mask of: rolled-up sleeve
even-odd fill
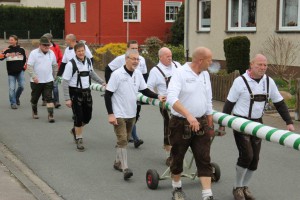
[[[176,70],[173,75],[170,81],[168,88],[167,103],[169,103],[173,108],[173,105],[180,99],[178,98],[182,87],[182,78],[181,80],[179,72],[180,71]]]

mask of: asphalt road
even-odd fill
[[[164,164],[165,154],[162,148],[162,121],[158,108],[148,105],[142,107],[141,118],[137,126],[139,135],[146,142],[139,149],[135,149],[131,143],[128,148],[129,167],[133,170],[134,175],[130,181],[124,181],[121,173],[114,170],[112,166],[115,156],[115,145],[116,139],[112,127],[107,121],[107,116],[103,98],[97,92],[93,92],[94,109],[92,122],[84,128],[84,142],[87,149],[85,152],[77,152],[73,139],[69,132],[72,126],[71,115],[71,110],[64,106],[55,110],[56,123],[50,125],[47,121],[47,111],[45,107],[38,106],[40,119],[34,121],[31,116],[29,77],[26,74],[26,87],[21,99],[21,105],[19,109],[15,110],[10,109],[8,98],[8,89],[7,76],[4,62],[0,62],[0,140],[41,178],[53,188],[66,200],[155,200],[171,199],[171,180],[161,181],[157,190],[148,189],[145,180],[146,170],[155,168],[160,174],[167,168]],[[299,151],[268,142],[263,142],[259,167],[255,174],[250,186],[258,200],[276,200],[299,199],[300,193],[300,155]],[[233,199],[231,192],[233,183],[237,153],[231,130],[228,130],[228,134],[223,137],[217,137],[212,146],[212,161],[218,163],[221,169],[221,180],[213,185],[214,196],[221,200],[229,200]],[[194,200],[201,199],[201,192],[198,181],[183,178],[183,187],[187,196]],[[285,124],[276,118],[269,118],[268,122],[272,127]],[[63,100],[61,92],[61,102]]]

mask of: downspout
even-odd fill
[[[186,62],[188,62],[189,58],[189,18],[190,4],[190,0],[186,0],[185,3],[185,41],[186,57]]]

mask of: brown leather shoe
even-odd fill
[[[244,188],[242,187],[238,187],[234,189],[233,190],[233,195],[235,200],[246,200],[244,194]]]
[[[244,186],[243,191],[244,195],[246,200],[255,200],[254,196],[253,196],[249,190],[250,189],[246,186]]]
[[[113,166],[115,170],[122,172],[123,171],[121,166],[121,162],[120,161],[118,162],[115,161]]]

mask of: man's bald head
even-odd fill
[[[172,61],[172,53],[170,49],[166,47],[162,47],[158,52],[159,59],[162,64],[166,66],[170,66]]]
[[[192,55],[192,62],[196,61],[200,59],[204,59],[211,56],[212,54],[211,50],[205,47],[199,47],[195,49]]]
[[[259,60],[263,60],[267,62],[267,58],[262,54],[257,54],[251,59],[250,63],[251,63],[255,62]]]

